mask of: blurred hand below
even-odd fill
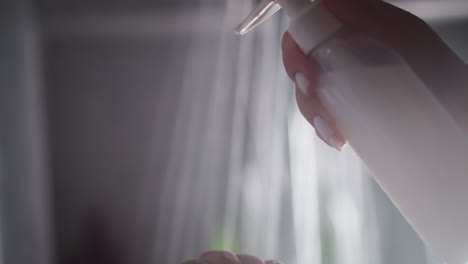
[[[224,251],[208,251],[201,254],[197,260],[191,260],[183,262],[182,264],[283,264],[278,261],[270,260],[265,262],[258,258],[254,256],[242,254],[234,254],[230,252]]]

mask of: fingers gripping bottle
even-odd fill
[[[282,7],[291,20],[288,31],[301,49],[319,67],[317,92],[321,101],[335,120],[351,146],[364,162],[379,184],[423,240],[447,264],[468,264],[468,161],[467,134],[455,120],[452,115],[436,98],[401,57],[396,52],[377,41],[366,36],[346,29],[320,2],[307,0],[262,0],[260,5],[237,29],[238,33],[243,34],[261,23]]]

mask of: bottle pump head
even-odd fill
[[[307,9],[315,6],[318,0],[261,0],[260,4],[256,8],[236,29],[236,33],[242,35],[246,33],[262,23],[275,13],[282,8],[285,10],[289,17],[294,18]]]
[[[288,31],[304,53],[307,54],[319,44],[340,29],[342,25],[339,20],[335,18],[321,2],[321,0],[262,0],[259,5],[236,29],[236,33],[242,35],[246,33],[262,23],[282,8],[291,19],[291,22]]]
[[[279,10],[281,9],[280,5],[273,0],[261,0],[260,4],[257,7],[235,30],[236,34],[242,35],[253,29],[262,23]]]

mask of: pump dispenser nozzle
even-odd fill
[[[253,29],[260,24],[266,20],[275,13],[282,8],[273,0],[262,0],[256,9],[235,29],[236,34],[242,35]]]

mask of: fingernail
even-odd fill
[[[306,76],[304,74],[300,73],[296,73],[295,77],[295,81],[298,87],[303,94],[307,96],[308,94],[309,96],[309,87],[310,83]]]
[[[343,140],[336,136],[332,136],[329,141],[330,145],[334,148],[340,151],[341,151],[341,150],[345,144],[345,142]]]
[[[338,150],[341,150],[345,142],[338,136],[326,120],[320,115],[316,115],[313,119],[313,124],[320,138],[326,142],[328,144],[334,148]]]

